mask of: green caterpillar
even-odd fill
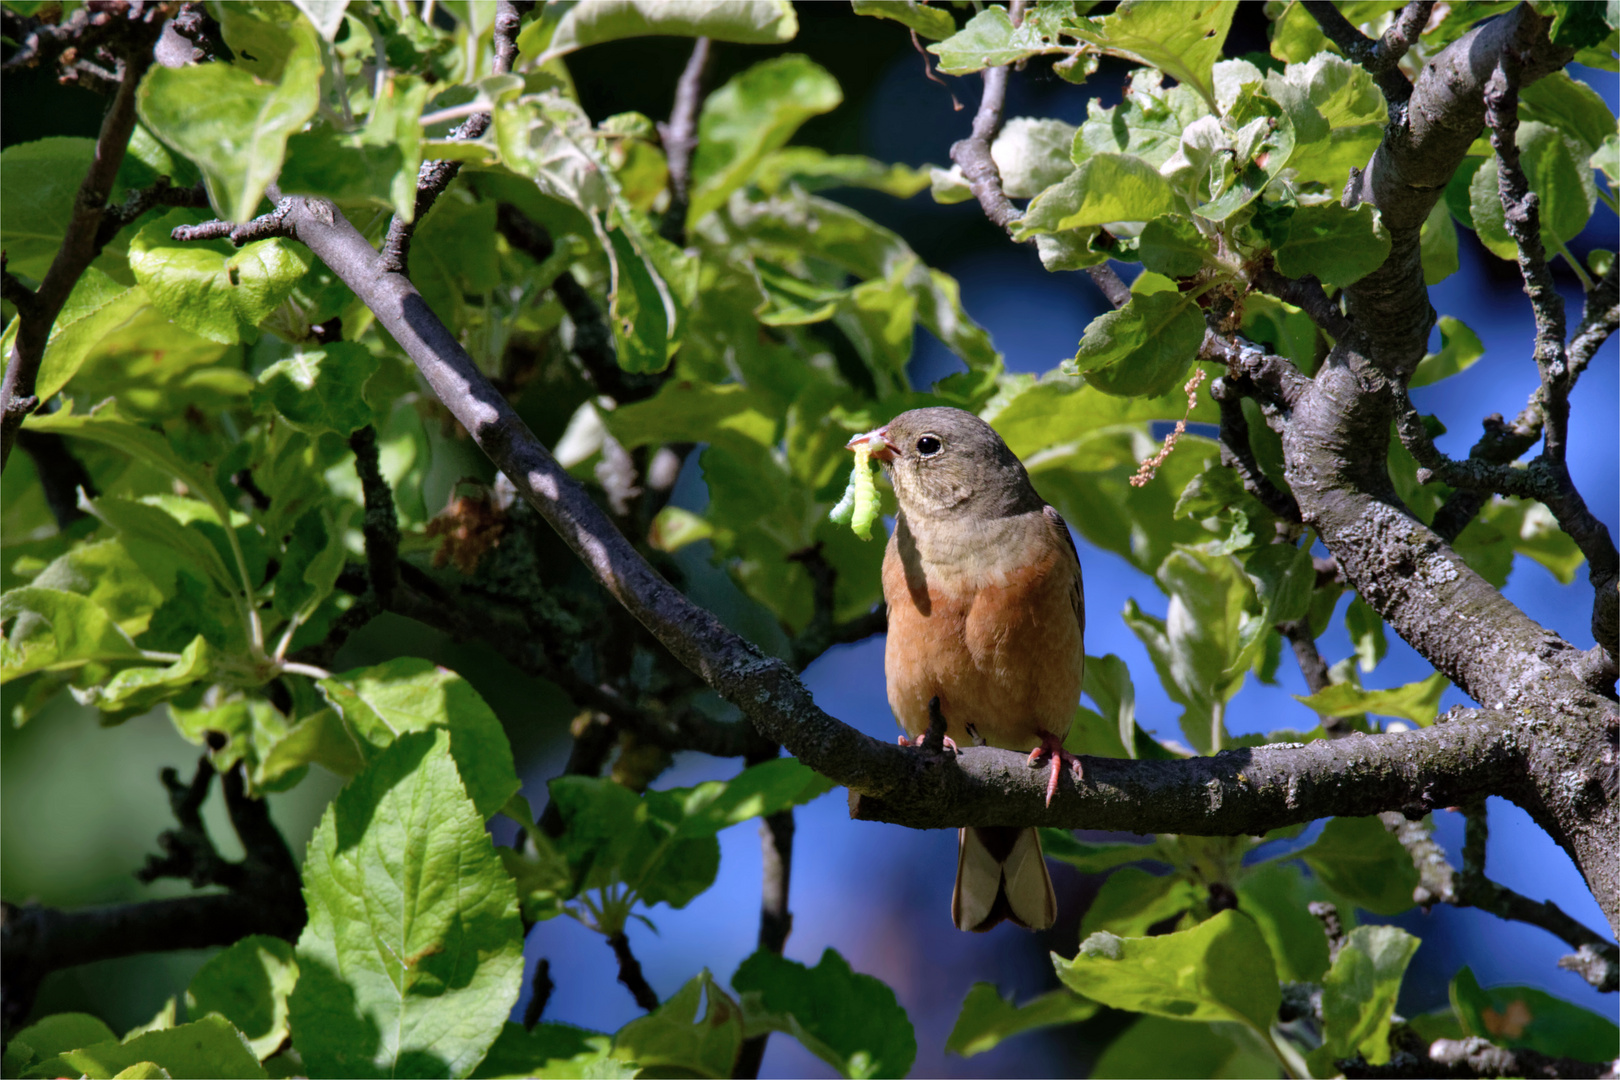
[[[829,514],[830,519],[839,524],[850,524],[858,537],[868,540],[872,538],[872,526],[878,517],[879,501],[870,462],[871,450],[865,443],[853,447],[854,464],[848,485],[842,497]]]

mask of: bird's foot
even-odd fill
[[[1058,788],[1062,766],[1067,765],[1072,771],[1076,785],[1083,777],[1083,766],[1080,758],[1066,751],[1060,738],[1042,729],[1039,733],[1042,741],[1040,746],[1031,751],[1027,762],[1032,768],[1040,765],[1043,758],[1050,758],[1050,775],[1048,781],[1045,804],[1049,806]]]
[[[914,740],[901,733],[898,737],[898,744],[902,746],[913,747],[926,750],[927,734],[917,736]],[[946,735],[943,739],[943,749],[953,754],[960,753],[959,748],[953,739]]]

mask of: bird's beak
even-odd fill
[[[890,463],[899,455],[899,447],[890,440],[886,426],[855,436],[846,444],[846,449],[853,450],[862,445],[869,446],[871,457],[881,462]]]

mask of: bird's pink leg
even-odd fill
[[[1049,806],[1058,788],[1061,768],[1066,763],[1072,770],[1077,784],[1083,777],[1083,766],[1080,758],[1067,752],[1063,747],[1061,739],[1042,728],[1039,732],[1042,741],[1040,745],[1029,754],[1028,762],[1031,767],[1036,767],[1043,757],[1051,756],[1049,775],[1045,805]]]

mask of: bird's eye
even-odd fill
[[[917,439],[916,448],[920,455],[924,457],[931,457],[939,453],[942,449],[942,444],[939,438],[931,434],[926,434]]]

